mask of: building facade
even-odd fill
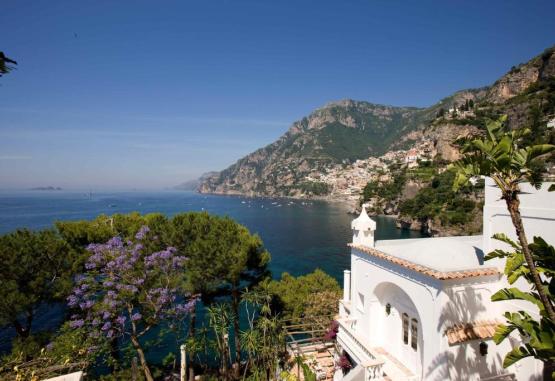
[[[491,295],[507,285],[503,273],[502,261],[484,261],[484,255],[497,248],[507,248],[490,237],[495,233],[503,233],[516,240],[511,220],[499,191],[488,178],[486,182],[482,236],[447,237],[375,241],[374,236],[376,225],[363,209],[360,216],[352,222],[353,240],[351,244],[351,269],[344,272],[344,294],[340,304],[339,330],[337,340],[339,350],[337,356],[346,355],[354,366],[347,374],[337,370],[334,380],[339,381],[380,379],[399,380],[542,380],[542,363],[531,358],[521,361],[505,370],[502,366],[503,356],[522,341],[516,334],[498,346],[491,340],[495,329],[502,322],[504,311],[523,310],[537,317],[537,310],[531,303],[491,302]],[[528,237],[540,236],[551,244],[555,244],[555,194],[547,191],[549,184],[544,184],[540,191],[524,184],[521,199],[521,211]],[[521,283],[514,286],[525,289],[527,284]]]

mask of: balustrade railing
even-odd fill
[[[379,380],[383,378],[383,367],[384,361],[380,356],[369,349],[368,346],[363,343],[352,330],[356,325],[356,320],[352,319],[351,320],[339,319],[338,321],[340,329],[339,334],[345,334],[351,343],[355,344],[357,347],[357,351],[365,354],[370,361],[362,364],[365,369],[365,380]]]

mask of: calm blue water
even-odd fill
[[[272,256],[270,267],[274,277],[279,277],[283,271],[296,275],[306,274],[319,267],[342,283],[342,271],[349,267],[349,251],[347,245],[351,240],[350,222],[353,216],[348,214],[344,205],[319,201],[304,202],[280,199],[270,199],[217,196],[178,191],[97,193],[91,196],[83,193],[30,191],[15,193],[0,192],[0,235],[21,227],[36,229],[51,227],[55,220],[69,220],[92,219],[100,214],[128,213],[134,211],[142,213],[160,212],[170,216],[180,212],[195,211],[206,211],[210,213],[229,216],[248,227],[251,231],[260,235]],[[377,217],[377,239],[413,238],[421,236],[415,232],[402,231],[395,228],[394,220],[386,217]],[[34,325],[36,329],[55,329],[59,323],[62,309],[48,308],[41,312]],[[6,350],[13,334],[11,329],[0,329],[0,351]]]
[[[269,199],[206,195],[183,191],[97,193],[90,199],[88,193],[27,191],[16,193],[0,192],[0,234],[8,232],[20,227],[36,229],[51,227],[55,220],[69,220],[92,219],[101,214],[128,213],[134,211],[142,213],[160,212],[170,216],[180,212],[205,210],[210,213],[229,216],[248,227],[251,231],[259,234],[272,255],[271,269],[275,277],[286,271],[294,275],[305,274],[319,267],[340,280],[343,269],[349,267],[349,258],[347,244],[351,239],[350,222],[353,216],[346,213],[346,209],[342,204],[317,201],[305,202],[280,199]],[[397,230],[392,219],[385,217],[377,217],[377,239],[411,238],[418,237],[419,233]]]

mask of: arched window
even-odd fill
[[[418,322],[417,320],[413,318],[411,321],[411,347],[415,350],[417,350],[418,332]]]
[[[409,318],[407,314],[403,312],[402,317],[402,324],[403,342],[406,346],[407,345],[409,341]]]

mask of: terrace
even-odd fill
[[[358,365],[351,372],[360,374],[358,378],[353,378],[353,380],[361,379],[368,380],[414,381],[420,379],[415,375],[396,358],[383,348],[379,347],[374,347],[356,332],[357,320],[355,319],[342,318],[337,320],[340,328],[337,337],[337,342],[340,347],[350,349],[350,354]]]

